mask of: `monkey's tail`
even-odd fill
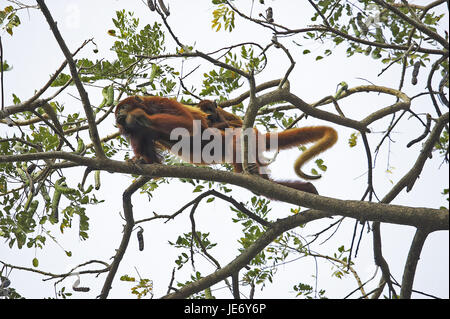
[[[304,179],[317,179],[321,177],[320,175],[314,176],[309,175],[302,172],[301,167],[308,161],[315,156],[329,148],[335,144],[338,137],[337,133],[333,128],[326,126],[317,126],[313,127],[309,127],[295,128],[276,133],[266,133],[266,146],[270,148],[270,138],[278,138],[278,149],[288,149],[297,146],[313,142],[317,142],[301,154],[294,163],[294,170],[298,176]]]

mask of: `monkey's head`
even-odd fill
[[[128,134],[142,129],[143,128],[149,127],[150,123],[146,114],[143,100],[137,96],[133,96],[125,99],[120,102],[117,106],[115,111],[116,123],[119,128],[124,134]]]
[[[204,113],[208,114],[208,119],[213,122],[219,121],[220,119],[217,112],[217,104],[215,101],[207,100],[203,100],[199,102],[200,103],[196,106],[199,107]]]

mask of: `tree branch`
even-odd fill
[[[408,191],[411,190],[416,180],[419,176],[427,159],[440,135],[443,128],[449,119],[449,112],[440,117],[429,137],[425,143],[420,154],[415,163],[409,172],[393,187],[389,193],[385,195],[381,202],[386,204],[391,202],[406,186]],[[388,265],[382,254],[381,241],[380,222],[377,221],[372,224],[373,230],[373,240],[375,263],[381,267],[383,273],[383,277],[391,291],[395,292],[390,279],[390,273]],[[417,227],[427,227],[418,225]]]
[[[431,232],[437,230],[447,230],[449,226],[449,212],[438,209],[418,207],[412,207],[380,203],[363,202],[355,200],[342,200],[303,192],[272,182],[261,177],[212,169],[203,167],[185,166],[177,166],[158,164],[146,164],[138,165],[125,162],[106,159],[90,158],[71,153],[57,151],[59,152],[41,152],[16,155],[0,155],[0,163],[5,162],[28,161],[50,159],[64,159],[81,165],[90,167],[94,170],[159,177],[189,178],[233,184],[270,198],[300,206],[326,211],[330,215],[337,215],[372,221],[381,221],[389,223],[429,228]]]
[[[432,151],[435,144],[438,140],[441,132],[444,126],[448,123],[449,119],[449,113],[446,113],[439,118],[428,138],[424,144],[420,153],[415,163],[408,173],[404,175],[394,187],[384,197],[381,202],[384,203],[389,203],[406,187],[408,192],[411,190],[415,182],[418,178],[423,168],[425,163]]]
[[[386,49],[406,51],[408,50],[409,46],[405,45],[387,44],[389,43],[376,42],[359,38],[351,35],[339,30],[340,29],[329,28],[325,26],[315,26],[317,27],[302,29],[294,29],[286,31],[279,31],[275,34],[283,35],[287,35],[313,31],[324,32],[328,31],[332,33],[342,37],[350,41],[375,47]],[[422,53],[434,54],[439,55],[443,55],[448,52],[445,50],[431,49],[419,47],[415,51]]]
[[[405,264],[404,270],[401,287],[400,296],[401,299],[410,299],[411,297],[412,289],[417,266],[424,243],[429,233],[429,232],[424,229],[418,228],[413,239],[408,255],[407,260]]]
[[[112,283],[121,261],[124,255],[128,245],[132,230],[135,224],[133,214],[131,199],[132,194],[145,184],[151,178],[147,176],[142,176],[137,180],[132,183],[123,193],[123,205],[124,213],[126,224],[125,224],[123,233],[122,240],[111,265],[110,270],[105,281],[99,298],[106,299],[108,295],[111,288]]]
[[[50,13],[46,5],[43,0],[36,0],[48,23],[62,51],[66,58],[72,77],[72,78],[79,93],[89,126],[89,131],[90,137],[94,145],[95,152],[97,157],[101,158],[105,157],[101,144],[97,128],[88,95],[79,77],[75,62],[74,61],[72,55],[69,50],[57,27],[56,23]]]
[[[411,18],[402,12],[397,8],[386,2],[382,0],[372,0],[376,3],[385,8],[386,8],[397,15],[402,19],[413,26],[414,27],[427,35],[441,44],[444,48],[449,49],[449,45],[448,41],[447,41],[438,34],[433,31],[420,22],[412,18]]]
[[[261,251],[281,234],[286,231],[313,220],[319,219],[327,216],[327,214],[323,212],[311,210],[278,221],[263,234],[250,246],[231,262],[229,264],[213,273],[189,285],[185,286],[177,291],[162,297],[168,299],[186,298],[193,294],[205,289],[236,273],[245,266]]]
[[[369,131],[366,125],[358,121],[353,120],[348,118],[344,118],[335,114],[312,107],[301,99],[295,95],[291,93],[286,93],[282,95],[282,99],[292,104],[310,116],[327,121],[347,127],[353,128],[359,131],[363,132],[367,132]]]

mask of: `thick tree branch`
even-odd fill
[[[430,231],[439,230],[447,230],[449,226],[449,215],[448,211],[430,208],[401,206],[389,204],[364,202],[353,200],[343,200],[302,192],[267,180],[257,176],[222,171],[204,167],[176,166],[157,164],[136,165],[121,161],[107,159],[89,158],[71,153],[59,152],[41,152],[7,156],[0,154],[0,163],[5,162],[28,161],[50,159],[64,159],[80,165],[90,167],[94,170],[159,177],[189,178],[228,183],[245,188],[253,192],[272,198],[295,205],[326,211],[330,214],[343,216],[371,221],[377,221],[419,227],[428,227]]]
[[[133,214],[131,199],[132,194],[145,184],[151,178],[147,176],[142,176],[137,180],[130,185],[123,193],[123,206],[125,219],[126,223],[124,227],[123,233],[122,240],[111,265],[107,277],[105,281],[99,298],[106,299],[109,293],[114,278],[117,272],[120,263],[124,255],[127,248],[132,231],[135,224]]]
[[[14,114],[27,111],[31,112],[37,108],[42,106],[47,103],[48,103],[48,101],[44,99],[37,99],[30,103],[26,102],[13,105],[6,107],[2,110],[0,110],[0,119],[2,119],[6,118],[11,115]]]
[[[57,27],[56,23],[50,13],[46,5],[43,0],[36,0],[48,23],[68,63],[72,78],[79,93],[89,126],[89,131],[90,137],[94,145],[96,156],[100,158],[104,158],[105,156],[101,145],[97,127],[95,124],[95,118],[91,106],[88,95],[79,77],[75,62],[68,48]]]
[[[449,120],[449,112],[440,117],[433,130],[424,145],[420,154],[415,163],[409,172],[393,187],[389,193],[385,195],[381,202],[386,204],[391,202],[406,186],[408,191],[411,190],[416,180],[419,176],[427,159],[440,135],[443,128]],[[382,270],[384,280],[388,284],[390,291],[395,292],[390,279],[390,273],[388,264],[382,254],[381,232],[380,227],[380,222],[378,220],[372,224],[373,232],[373,241],[375,262]],[[427,226],[421,226],[419,225],[416,227],[421,229]]]
[[[283,93],[281,99],[286,101],[292,104],[310,116],[347,127],[353,128],[364,133],[369,131],[366,125],[361,122],[339,116],[329,112],[314,108],[295,95],[291,93]]]
[[[238,97],[221,102],[218,103],[218,106],[224,108],[235,105],[239,104],[246,99],[250,97],[250,91],[247,91],[238,96]],[[266,89],[273,87],[278,86],[282,80],[283,79],[276,79],[278,80],[273,80],[265,82],[255,87],[255,93],[257,93]]]
[[[424,243],[429,233],[424,229],[418,228],[413,239],[408,255],[407,260],[405,264],[404,270],[401,287],[400,296],[401,299],[407,299],[411,298],[412,289],[416,271],[416,269]]]
[[[261,251],[281,234],[286,231],[313,220],[319,219],[327,216],[327,214],[323,212],[310,210],[278,221],[263,234],[249,247],[229,264],[213,273],[191,284],[184,287],[173,293],[167,295],[163,298],[171,299],[178,298],[186,298],[193,294],[205,289],[236,273],[245,266]]]

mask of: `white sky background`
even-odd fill
[[[81,263],[94,259],[108,261],[120,244],[123,221],[120,216],[122,192],[133,179],[128,176],[102,172],[102,187],[97,197],[105,200],[104,204],[87,208],[90,221],[89,240],[81,242],[78,237],[77,222],[55,243],[48,238],[45,250],[8,248],[5,244],[0,244],[0,260],[20,266],[32,267],[31,262],[35,255],[40,261],[40,270],[63,273]],[[379,85],[398,88],[400,66],[393,66],[381,76],[377,77],[383,66],[366,57],[354,56],[347,60],[343,44],[331,56],[317,62],[313,59],[327,48],[334,49],[331,43],[322,44],[296,37],[279,40],[290,49],[297,63],[290,77],[291,91],[309,103],[335,93],[338,82],[345,81],[352,87],[368,83],[358,78],[365,78]],[[31,10],[20,14],[22,23],[12,37],[2,31],[4,57],[14,70],[5,73],[5,105],[12,105],[12,92],[24,101],[43,85],[65,59],[40,11]],[[87,46],[77,57],[115,59],[110,49],[115,39],[107,35],[107,30],[114,28],[112,21],[116,10],[126,9],[142,19],[140,27],[160,21],[158,14],[153,13],[140,1],[48,1],[47,4],[69,49],[73,52],[86,39],[93,37],[99,51],[97,55],[92,53],[93,46]],[[133,284],[119,281],[119,277],[125,274],[138,278],[137,270],[142,277],[153,280],[155,297],[165,296],[175,260],[180,251],[168,248],[167,241],[175,241],[178,235],[191,230],[188,210],[167,224],[159,221],[144,224],[145,251],[139,252],[135,232],[113,283],[111,298],[134,298],[129,291]],[[212,32],[211,25],[213,7],[209,1],[171,1],[169,23],[181,41],[205,52],[213,51],[221,47],[246,41],[269,44],[272,34],[237,17],[235,32]],[[366,187],[367,162],[361,138],[357,147],[349,148],[347,140],[354,131],[333,125],[338,131],[340,138],[336,146],[321,155],[329,169],[315,184],[321,195],[344,199],[360,199]],[[382,198],[390,189],[413,165],[421,142],[407,150],[406,143],[422,133],[422,127],[412,119],[396,127],[391,145],[385,142],[378,156],[374,173],[374,184],[378,197]],[[223,267],[237,255],[240,228],[230,221],[234,214],[217,198],[212,204],[201,203],[195,216],[197,230],[211,233],[210,239],[218,244],[211,252]],[[435,232],[427,238],[418,266],[413,288],[444,298],[449,297],[448,232]],[[448,165],[441,165],[442,160],[437,154],[428,162],[410,194],[404,191],[395,199],[394,204],[437,208],[448,204],[440,192],[448,186]],[[192,187],[174,181],[159,187],[149,204],[146,195],[134,194],[133,199],[135,220],[150,217],[152,213],[171,214],[193,198]],[[312,257],[280,266],[272,284],[268,283],[264,290],[255,292],[255,298],[294,298],[292,286],[301,282],[315,286],[316,263]],[[403,268],[415,228],[382,224],[383,253],[395,278],[401,282]],[[54,296],[53,280],[42,282],[42,276],[14,269],[10,277],[13,287],[27,299]],[[265,1],[273,6],[275,20],[287,26],[300,27],[310,23],[311,10],[308,5],[286,0]],[[374,94],[358,95],[340,101],[340,107],[349,118],[361,119],[380,107],[392,104],[392,99]],[[350,275],[341,280],[331,277],[330,263],[319,260],[317,289],[325,289],[328,298],[341,298],[356,287],[354,278]],[[371,233],[364,232],[355,267],[363,282],[369,279],[374,273]],[[323,254],[333,254],[341,244],[349,249],[355,220],[347,219],[334,237],[322,245],[314,245],[312,249]],[[268,66],[257,78],[257,84],[282,77],[289,66],[289,60],[273,47],[269,52]],[[292,167],[298,151],[281,153],[271,168],[274,177],[288,179],[295,175]],[[73,298],[94,298],[99,294],[105,278],[103,274],[98,277],[85,275],[81,279],[81,286],[91,287],[90,293],[74,293]],[[183,64],[186,73],[202,63],[202,69],[189,78],[186,87],[200,87],[203,72],[213,67],[202,60],[188,60]],[[387,122],[383,121],[374,122],[369,140],[372,150],[377,146]],[[272,220],[288,216],[294,206],[275,202],[269,215]],[[331,224],[332,220],[312,222],[296,232],[303,236],[314,233]],[[425,90],[424,71],[419,76],[419,84],[413,88],[409,83],[411,69],[404,90],[410,97]],[[56,100],[65,102],[65,109],[82,110],[81,104],[64,92]],[[427,97],[413,101],[416,112],[427,112],[433,109]],[[198,256],[196,266],[204,277],[215,269]],[[213,296],[231,298],[230,294],[222,282],[213,287]],[[100,105],[102,98],[100,89],[87,89],[92,105]],[[116,131],[112,119],[98,127],[101,137]],[[234,186],[233,198],[246,202],[252,193]],[[72,169],[68,179],[69,187],[81,182],[82,171]],[[188,263],[177,273],[176,280],[183,282],[188,279],[191,267]],[[310,117],[300,125],[326,124]],[[169,52],[173,52],[174,43],[167,32],[166,43]],[[380,270],[366,290],[370,291],[379,282]],[[69,292],[76,277],[63,281]],[[253,17],[264,10],[255,2]],[[238,6],[245,12],[250,12],[241,4],[251,1],[238,1]],[[1,125],[0,132],[3,138],[8,127]],[[72,251],[73,257],[67,258],[63,249]],[[300,53],[306,48],[313,53],[305,56]],[[182,60],[173,60],[173,66],[179,67]],[[293,39],[304,46],[300,47],[291,45]],[[58,227],[45,226],[58,234]],[[0,7],[4,8],[8,2],[0,0]],[[411,1],[421,5],[429,1]],[[93,173],[87,180],[93,182]],[[248,89],[245,83],[242,90]]]

